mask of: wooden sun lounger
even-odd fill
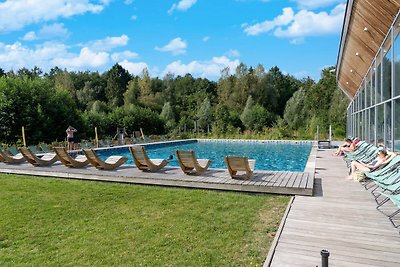
[[[180,167],[185,174],[197,174],[199,175],[203,173],[207,170],[210,165],[212,161],[208,159],[197,159],[195,154],[194,151],[190,150],[186,151],[187,150],[177,150],[176,153],[178,162]]]
[[[25,162],[26,160],[21,153],[17,154],[14,156],[13,156],[5,151],[0,149],[0,161],[9,164],[19,164]]]
[[[29,148],[25,147],[20,147],[19,149],[25,159],[30,163],[35,166],[48,166],[52,164],[58,160],[58,158],[56,154],[52,153],[47,153],[45,154],[40,158],[33,153]]]
[[[89,164],[89,161],[85,155],[79,155],[75,158],[71,157],[68,153],[66,149],[63,147],[56,147],[55,146],[54,151],[57,155],[59,159],[65,166],[70,167],[77,168],[81,168]]]
[[[120,166],[125,163],[128,159],[127,157],[121,156],[112,156],[108,157],[105,161],[99,158],[95,151],[91,149],[82,149],[85,154],[91,165],[97,168],[97,169],[106,170],[112,170]]]
[[[145,149],[143,146],[132,146],[134,147],[129,147],[130,152],[133,158],[135,164],[139,170],[143,171],[154,172],[159,170],[163,168],[168,164],[168,160],[162,159],[151,159],[149,158]]]
[[[246,157],[234,156],[226,156],[225,159],[229,174],[230,174],[231,178],[239,179],[242,178],[250,179],[252,177],[255,165],[255,160],[250,160]],[[243,172],[245,173],[239,175],[238,172]]]

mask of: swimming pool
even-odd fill
[[[312,146],[311,142],[282,142],[276,141],[272,142],[252,141],[254,142],[226,141],[189,140],[182,142],[175,142],[152,144],[144,145],[150,158],[166,159],[173,154],[173,160],[169,162],[169,166],[179,166],[175,154],[174,150],[194,150],[196,154],[197,158],[206,158],[212,160],[211,168],[220,168],[227,169],[224,160],[224,156],[229,155],[246,156],[250,159],[256,159],[256,170],[292,171],[296,171],[300,172],[304,171]],[[128,164],[133,165],[133,161],[131,156],[127,147],[121,147],[121,148],[98,150],[99,156],[104,159],[111,155],[123,155],[129,158]]]

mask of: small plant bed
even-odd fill
[[[262,266],[289,199],[287,196],[269,195],[254,195],[238,193],[142,186],[22,176],[0,174],[0,266],[22,265],[37,266],[83,265],[168,266]]]

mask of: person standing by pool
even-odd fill
[[[71,150],[73,150],[74,146],[74,133],[78,131],[74,128],[75,127],[69,126],[66,131],[67,135],[68,148],[66,149]]]

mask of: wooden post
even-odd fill
[[[95,132],[95,138],[96,146],[98,149],[99,145],[98,136],[97,127],[94,128]]]
[[[144,136],[144,134],[142,128],[140,128],[140,130],[142,137],[143,141],[145,139]]]
[[[25,135],[24,126],[22,126],[22,137],[23,141],[22,139],[24,147],[26,147],[26,142]]]

